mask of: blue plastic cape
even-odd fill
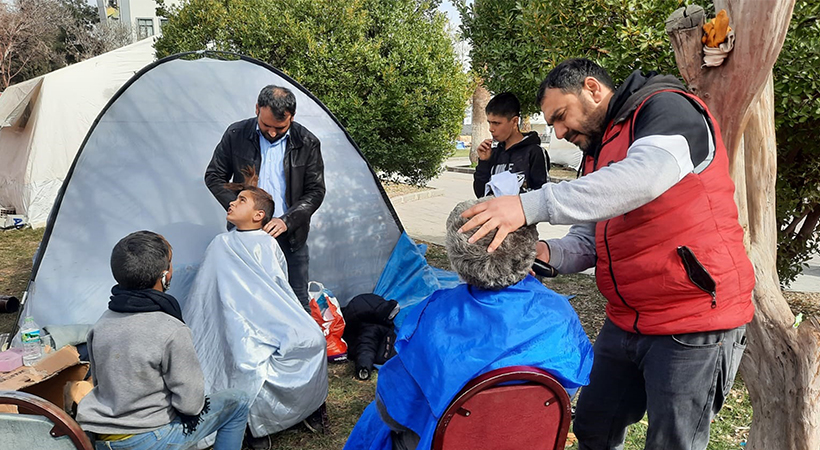
[[[533,366],[549,371],[567,390],[573,390],[588,383],[593,356],[592,347],[575,312],[566,298],[548,289],[533,277],[529,276],[520,282],[500,291],[483,290],[463,284],[451,289],[438,291],[412,309],[399,331],[396,346],[397,354],[384,365],[379,374],[376,397],[383,405],[391,419],[419,435],[421,440],[418,449],[429,449],[437,421],[456,394],[472,379],[494,369],[517,365]],[[347,441],[345,450],[391,450],[390,430],[372,403],[365,411]]]
[[[387,299],[395,300],[400,304],[401,310],[394,320],[395,327],[399,328],[412,307],[425,299],[438,289],[450,288],[459,284],[459,279],[456,273],[432,267],[427,262],[425,255],[427,246],[415,244],[405,232],[400,236],[373,292]]]

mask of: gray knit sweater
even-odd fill
[[[204,378],[192,341],[191,330],[183,323],[164,312],[120,313],[107,310],[88,334],[88,345],[91,362],[91,372],[95,387],[78,405],[77,420],[84,430],[102,434],[136,434],[155,430],[171,422],[176,416],[176,411],[189,415],[197,415],[204,406]]]

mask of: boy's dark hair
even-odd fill
[[[264,190],[258,187],[258,175],[253,166],[248,166],[242,170],[245,179],[243,183],[226,183],[224,188],[237,192],[248,191],[254,203],[254,208],[264,211],[265,215],[261,226],[265,225],[272,219],[275,207],[275,203],[271,195]]]
[[[485,108],[485,113],[497,115],[510,119],[516,116],[520,116],[520,103],[517,97],[512,92],[505,92],[496,95],[490,100]]]
[[[132,233],[121,239],[113,248],[110,261],[112,273],[120,287],[127,290],[137,290],[153,288],[164,272],[169,269],[172,249],[168,241],[162,236],[153,232],[144,230]]]
[[[258,96],[257,105],[259,108],[266,107],[270,109],[274,117],[278,120],[285,120],[285,112],[289,112],[291,116],[295,116],[296,106],[296,100],[294,94],[288,89],[284,87],[273,85],[268,85],[261,90]]]
[[[564,93],[579,94],[584,84],[584,80],[588,77],[592,77],[596,79],[611,90],[616,90],[611,78],[605,69],[589,59],[578,58],[564,61],[550,71],[541,84],[537,93],[536,104],[540,107],[547,90],[555,88],[559,89]]]
[[[242,190],[249,193],[256,209],[264,211],[265,215],[264,219],[262,221],[262,226],[266,225],[272,218],[275,204],[271,195],[264,190],[255,186],[245,186]]]

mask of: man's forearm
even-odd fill
[[[576,273],[595,266],[597,258],[595,243],[595,223],[575,225],[571,227],[567,235],[559,239],[552,239],[547,241],[550,253],[549,264],[555,268],[560,273]]]
[[[658,197],[692,171],[691,160],[686,167],[686,161],[664,148],[679,145],[678,140],[686,140],[681,136],[651,136],[636,141],[630,149],[626,158],[573,181],[547,184],[538,190],[522,194],[521,201],[527,224],[546,222],[554,224],[575,224],[597,222],[624,214],[648,203]]]

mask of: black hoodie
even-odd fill
[[[549,181],[549,158],[545,151],[540,144],[540,139],[536,131],[525,133],[523,140],[505,150],[505,144],[501,142],[493,149],[489,159],[479,161],[474,174],[474,191],[478,199],[492,193],[487,191],[486,185],[490,180],[492,175],[506,171],[510,171],[518,176],[522,192],[538,189],[545,183]]]

